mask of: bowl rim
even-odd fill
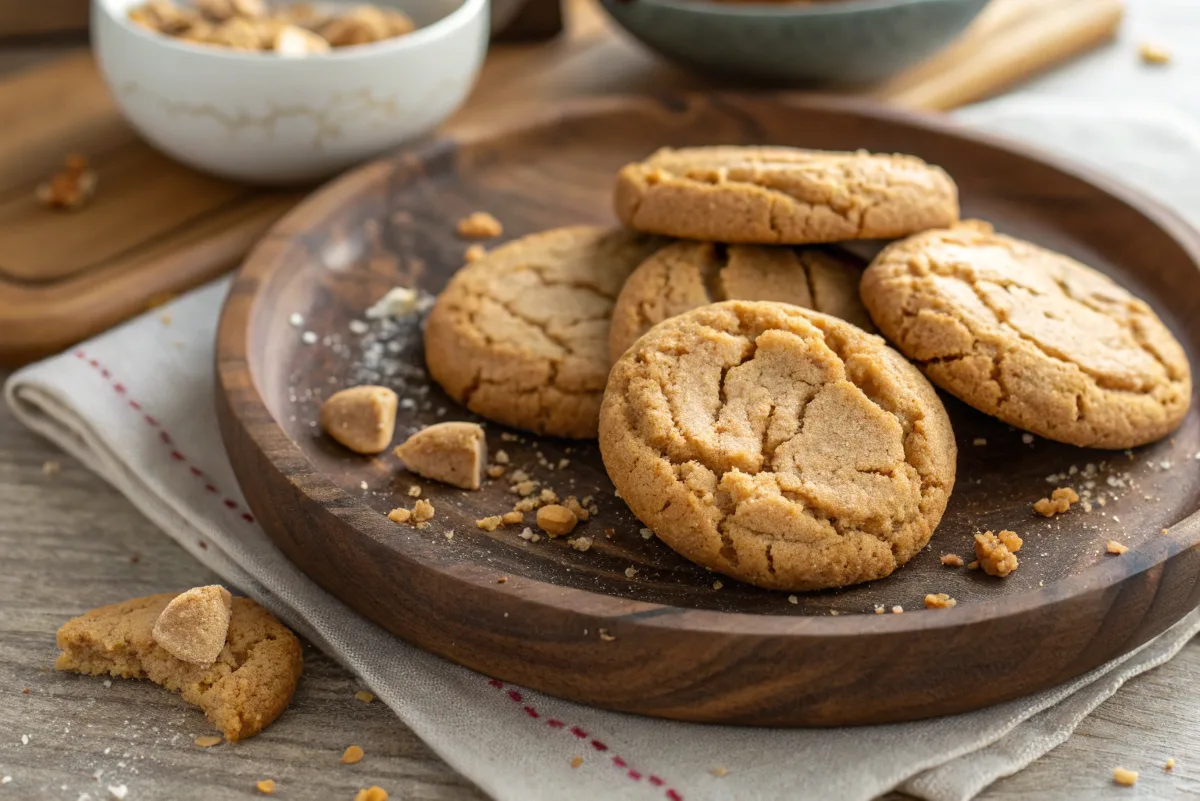
[[[829,18],[923,5],[978,5],[977,14],[982,10],[989,0],[839,0],[801,5],[777,0],[742,0],[736,3],[725,0],[601,0],[603,5],[609,8],[640,5],[664,7],[679,11],[691,12],[699,16],[730,16],[752,18],[772,18],[789,17],[793,18],[816,17]]]
[[[480,16],[489,4],[489,0],[463,0],[450,12],[436,21],[404,35],[374,42],[333,49],[330,53],[307,57],[283,57],[268,51],[243,51],[215,46],[198,45],[170,36],[149,31],[129,20],[128,15],[117,8],[117,0],[92,0],[93,15],[101,14],[128,33],[169,50],[229,61],[261,64],[277,62],[283,64],[318,64],[353,61],[418,49],[437,40],[446,38]]]

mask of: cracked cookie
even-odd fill
[[[644,161],[627,165],[618,174],[614,201],[617,218],[634,229],[690,239],[753,244],[798,244],[895,237],[954,224],[960,217],[956,185],[943,170],[912,156],[806,150],[782,147],[725,147],[662,148]]]
[[[863,265],[852,256],[832,249],[680,242],[663,248],[640,265],[625,283],[614,307],[609,342],[609,353],[614,362],[639,337],[657,323],[700,306],[729,299],[779,301],[817,310],[843,319],[869,331],[874,328],[857,292]]]
[[[199,706],[230,743],[253,736],[275,720],[290,703],[303,668],[300,641],[270,613],[249,598],[233,597],[226,640],[214,664],[205,667],[179,659],[154,640],[153,627],[176,594],[169,593],[144,597],[95,609],[65,623],[57,633],[58,656],[55,666],[58,670],[126,678],[145,678],[181,694],[187,702]]]
[[[508,243],[461,269],[438,298],[428,320],[425,338],[426,361],[431,375],[455,400],[488,419],[541,434],[578,438],[595,437],[599,409],[608,373],[608,338],[612,306],[626,278],[641,262],[665,243],[661,239],[632,232],[594,227],[568,227],[531,235]]]
[[[1124,449],[1161,439],[1179,425],[1188,410],[1191,392],[1190,366],[1180,344],[1146,303],[1130,294],[1107,277],[1073,259],[1014,238],[994,233],[988,224],[971,221],[947,230],[928,231],[888,246],[865,272],[861,288],[863,300],[880,330],[936,384],[977,409],[1039,436],[1079,446]]]
[[[917,370],[881,340],[839,319],[783,303],[728,301],[696,309],[658,324],[614,364],[600,416],[600,448],[607,472],[631,510],[669,546],[693,562],[753,584],[773,589],[810,590],[847,585],[884,577],[915,555],[928,541],[943,513],[955,480],[956,445],[947,415],[933,388]]]

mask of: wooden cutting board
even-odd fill
[[[304,196],[304,191],[263,191],[202,175],[168,159],[138,139],[116,110],[88,52],[81,52],[0,83],[0,239],[0,365],[11,366],[45,356],[135,315],[165,296],[192,288],[231,268],[270,225]],[[995,0],[962,39],[935,59],[863,94],[915,108],[946,109],[983,98],[1110,39],[1122,16],[1122,0]],[[601,10],[588,0],[568,0],[569,24],[564,36],[548,44],[495,46],[471,100],[445,127],[456,134],[490,123],[495,108],[512,115],[515,103],[544,105],[571,96],[705,88],[702,79],[667,64],[614,30]],[[33,198],[36,184],[57,169],[67,153],[84,153],[100,175],[95,202],[77,213],[57,213],[42,209]]]

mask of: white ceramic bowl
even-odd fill
[[[489,32],[488,0],[403,0],[389,3],[408,13],[420,27],[410,35],[306,58],[287,58],[268,53],[247,53],[190,44],[141,29],[127,20],[128,10],[144,0],[92,0],[92,40],[101,70],[116,101],[134,127],[156,147],[186,164],[222,176],[260,184],[292,184],[322,178],[407,142],[433,129],[460,105],[472,87],[486,51]]]

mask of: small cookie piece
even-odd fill
[[[528,236],[503,245],[458,271],[438,298],[429,318],[425,335],[426,362],[431,375],[454,399],[486,418],[537,433],[576,438],[595,437],[601,399],[608,373],[608,340],[611,309],[623,282],[639,263],[661,246],[662,240],[626,231],[571,226]]]
[[[721,146],[658,150],[644,161],[628,165],[619,172],[615,192],[615,208],[618,219],[636,230],[691,239],[752,244],[799,244],[896,237],[956,223],[959,217],[957,187],[943,170],[913,156],[807,150],[782,147],[739,147]]]
[[[479,490],[482,479],[482,472],[487,463],[487,445],[484,431],[478,424],[458,421],[440,423],[428,426],[412,435],[393,452],[403,461],[406,469],[421,476],[468,490]]]
[[[1023,544],[1023,540],[1012,530],[1001,530],[997,535],[990,530],[983,533],[974,534],[974,550],[978,564],[988,575],[1004,577],[1016,570],[1019,564],[1016,554]]]
[[[1058,514],[1066,513],[1072,505],[1080,500],[1079,496],[1073,488],[1055,488],[1050,498],[1043,498],[1034,503],[1033,509],[1036,513],[1045,517],[1052,517]]]
[[[471,214],[457,221],[456,230],[460,237],[468,239],[482,239],[498,237],[503,234],[503,226],[495,217],[488,213],[480,211]]]
[[[275,720],[290,703],[302,670],[301,645],[295,635],[258,604],[247,598],[233,597],[226,643],[215,663],[206,668],[180,660],[155,642],[151,629],[175,595],[170,593],[139,598],[95,609],[65,623],[56,634],[60,653],[55,664],[57,670],[127,678],[145,678],[183,695],[184,700],[200,707],[230,743],[255,735]]]
[[[342,445],[360,454],[375,454],[383,452],[390,444],[394,433],[398,399],[395,392],[383,386],[362,385],[341,390],[325,400],[320,409],[319,422],[323,430]]]
[[[1125,449],[1161,439],[1181,424],[1192,397],[1190,368],[1183,348],[1150,307],[1102,274],[1066,256],[994,232],[986,223],[971,222],[950,229],[924,232],[886,247],[863,275],[861,295],[878,328],[936,384],[981,411],[1040,436],[1083,447]]]
[[[624,284],[613,310],[609,344],[609,354],[614,362],[634,341],[657,323],[703,305],[731,299],[779,301],[820,311],[844,319],[870,332],[874,328],[857,292],[863,265],[847,253],[825,248],[801,248],[681,242],[666,246],[641,264]]]
[[[218,584],[189,589],[177,596],[166,606],[153,626],[152,634],[156,643],[181,660],[206,667],[212,665],[219,656],[225,644],[231,613],[231,594]]]
[[[783,303],[730,301],[702,307],[656,325],[614,364],[600,415],[600,447],[607,473],[634,514],[670,547],[696,563],[758,586],[788,590],[813,590],[857,583],[887,576],[924,547],[941,518],[955,480],[956,445],[948,417],[934,390],[918,371],[880,339],[836,318]]]

